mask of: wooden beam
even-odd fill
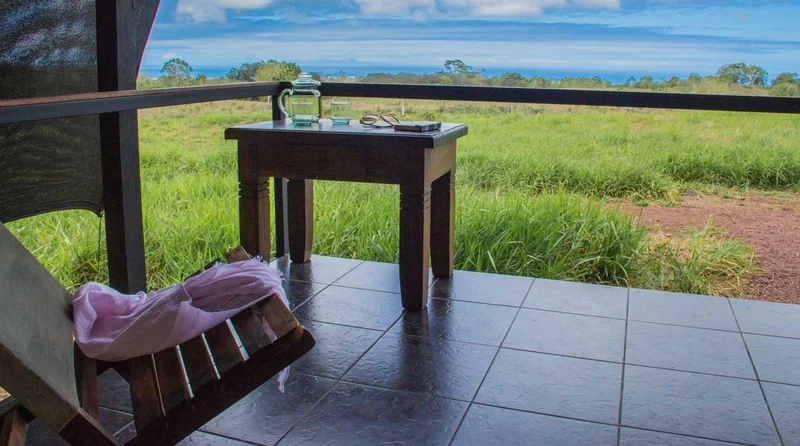
[[[135,111],[101,113],[99,117],[102,167],[103,173],[103,204],[105,211],[106,232],[110,285],[123,293],[132,293],[146,289],[138,139],[138,119]],[[103,91],[135,90],[139,57],[135,38],[136,34],[135,11],[131,0],[97,2],[96,6],[98,74],[98,90]]]
[[[800,97],[787,97],[699,94],[667,93],[601,90],[543,89],[537,88],[485,87],[426,85],[371,84],[355,83],[323,83],[320,89],[323,96],[366,97],[491,102],[601,106],[676,109],[783,113],[800,113]]]
[[[0,100],[0,124],[106,113],[196,103],[267,96],[280,91],[281,84],[277,82],[257,82],[253,83],[228,84],[208,86],[178,87],[149,90],[133,90],[105,92],[6,100]]]

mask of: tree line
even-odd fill
[[[800,77],[797,73],[783,72],[770,81],[767,71],[760,67],[742,62],[723,65],[713,76],[702,76],[692,73],[686,78],[672,77],[668,79],[656,79],[650,76],[632,77],[622,84],[598,77],[568,77],[557,79],[540,76],[527,77],[517,72],[507,72],[497,76],[487,76],[483,70],[477,70],[459,59],[452,59],[445,62],[441,71],[426,74],[406,73],[371,73],[362,77],[352,77],[343,72],[327,75],[311,73],[316,79],[328,82],[349,82],[415,84],[549,88],[614,89],[636,89],[654,91],[698,93],[767,94],[778,96],[800,96]],[[140,75],[139,88],[154,88],[176,86],[213,84],[232,82],[275,81],[294,80],[303,70],[296,63],[273,60],[243,63],[239,68],[231,68],[224,78],[209,78],[202,74],[194,76],[194,70],[186,61],[176,58],[166,62],[160,71],[159,77],[155,79]]]

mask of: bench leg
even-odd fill
[[[17,407],[6,413],[4,417],[0,418],[0,446],[24,446],[26,442],[28,422],[23,415],[23,410]]]
[[[290,179],[288,182],[288,215],[289,249],[291,262],[302,263],[307,262],[311,259],[313,239],[313,180],[294,180]]]
[[[400,185],[400,275],[401,295],[403,307],[409,310],[423,310],[427,305],[428,275],[430,252],[429,248],[430,242],[431,195],[430,186],[426,181],[404,183]]]

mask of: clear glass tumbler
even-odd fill
[[[352,118],[352,104],[350,101],[342,100],[335,100],[331,102],[331,119],[334,125],[348,125]]]

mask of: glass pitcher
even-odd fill
[[[310,74],[306,73],[301,73],[298,79],[292,82],[292,89],[288,89],[283,91],[278,98],[278,104],[281,110],[287,117],[291,118],[295,125],[303,126],[307,126],[320,120],[322,109],[322,100],[320,92],[316,89],[321,85],[321,82],[314,80]],[[288,105],[284,105],[284,97],[288,95]]]

